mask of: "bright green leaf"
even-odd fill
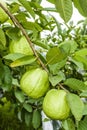
[[[75,130],[75,126],[73,120],[69,118],[68,119],[63,121],[62,124],[63,129],[64,127],[64,130]]]
[[[18,53],[10,53],[12,54],[5,55],[3,58],[5,59],[14,61],[25,56],[24,54]]]
[[[85,85],[83,81],[73,78],[70,78],[68,79],[63,83],[74,90],[78,90],[82,91],[87,90],[87,86]]]
[[[87,98],[87,91],[85,91],[81,93],[80,96],[83,97]]]
[[[16,60],[10,64],[11,67],[15,67],[25,65],[27,65],[32,63],[37,59],[33,56],[25,56]]]
[[[53,86],[57,85],[59,82],[65,79],[64,72],[63,74],[60,70],[57,75],[51,75],[49,76],[49,80]]]
[[[83,115],[87,115],[87,103],[84,104]]]
[[[54,47],[50,49],[49,50],[46,56],[47,62],[49,64],[54,64],[63,60],[64,60],[65,56],[65,53],[61,51],[58,47]]]
[[[0,30],[0,42],[5,48],[6,44],[6,39],[4,31],[1,29]]]
[[[55,0],[55,5],[60,15],[66,23],[67,22],[70,20],[70,19],[72,15],[73,10],[72,5],[72,1],[70,0]]]
[[[35,15],[35,14],[32,8],[31,7],[29,2],[24,0],[18,0],[26,9],[31,15],[34,19]]]
[[[78,95],[70,93],[68,93],[67,96],[67,100],[69,104],[71,111],[77,121],[80,121],[82,117],[83,113],[84,105],[82,101]]]

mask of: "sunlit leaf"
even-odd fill
[[[18,0],[27,10],[31,15],[33,17],[35,17],[35,14],[28,1],[22,0]]]
[[[79,96],[75,94],[69,93],[67,95],[67,100],[69,104],[71,111],[77,121],[80,121],[83,115],[84,104],[83,103]]]
[[[23,57],[18,59],[14,61],[10,64],[11,67],[15,67],[29,64],[33,63],[36,59],[34,56],[25,56]]]
[[[64,60],[65,56],[66,56],[64,52],[62,52],[58,47],[54,47],[50,49],[49,50],[46,56],[47,62],[49,64],[54,64],[63,60]]]
[[[67,119],[62,122],[62,126],[64,129],[65,130],[75,130],[75,126],[73,120],[69,118]]]
[[[66,85],[74,90],[78,90],[82,91],[87,90],[87,86],[85,85],[83,81],[73,78],[68,78],[70,79],[65,80],[64,84]]]
[[[60,15],[66,23],[67,22],[70,20],[70,19],[72,15],[73,10],[72,5],[72,1],[70,0],[55,0],[55,5]]]
[[[6,44],[6,39],[4,31],[1,29],[0,30],[0,42],[5,48]]]

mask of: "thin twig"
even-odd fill
[[[68,93],[70,92],[66,89],[59,83],[59,85],[58,83],[59,87],[66,91]]]
[[[25,30],[19,22],[15,17],[15,16],[11,14],[9,10],[7,9],[0,3],[0,6],[6,13],[10,18],[14,24],[16,26],[21,30],[23,35],[24,35],[28,42],[34,54],[37,58],[39,63],[42,67],[42,68],[48,72],[47,68],[46,67],[39,57],[36,50],[35,49],[32,42],[31,41]]]

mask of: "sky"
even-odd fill
[[[85,19],[81,14],[80,16],[80,14],[76,8],[74,6],[73,10],[73,14],[70,20],[71,21],[75,22],[73,23],[75,24],[79,21]],[[50,3],[45,0],[43,0],[41,4],[42,6],[46,8],[47,7],[54,7],[53,4]],[[59,22],[63,22],[63,21],[59,15],[60,14],[52,12],[51,14],[55,17],[56,17]]]

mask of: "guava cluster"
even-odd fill
[[[43,69],[39,67],[40,68],[37,68],[31,69],[24,73],[21,78],[20,81],[20,87],[23,92],[28,96],[32,98],[34,98],[36,99],[41,97],[44,96],[43,104],[42,107],[44,112],[47,116],[48,117],[52,119],[61,120],[65,119],[69,116],[70,110],[68,103],[66,99],[66,95],[67,93],[63,90],[54,89],[50,89],[49,76],[47,72]],[[27,41],[24,36],[22,37],[16,42],[15,41],[11,41],[9,48],[10,53],[21,53],[27,55],[33,55],[33,53]]]

